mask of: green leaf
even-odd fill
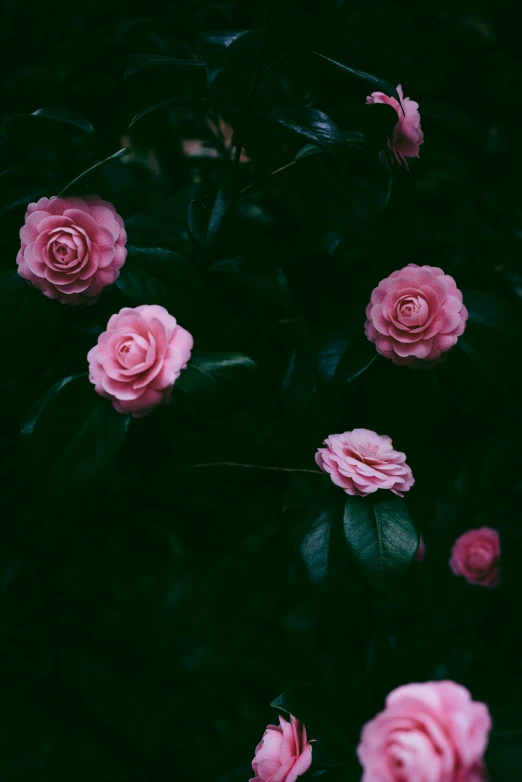
[[[203,352],[195,351],[186,370],[181,373],[174,386],[174,404],[184,409],[195,410],[201,414],[219,415],[237,411],[240,407],[250,402],[257,392],[259,384],[257,364],[248,356],[235,352]]]
[[[265,73],[278,65],[282,62],[288,60],[294,60],[310,56],[316,57],[332,65],[346,73],[364,82],[370,87],[372,91],[381,91],[388,95],[393,97],[400,102],[400,97],[395,86],[389,82],[366,72],[347,66],[324,55],[316,51],[310,50],[291,50],[280,57],[280,58],[265,69]]]
[[[207,77],[209,85],[215,80],[216,76],[222,69],[231,65],[247,65],[255,60],[264,42],[264,32],[261,28],[252,30],[232,30],[204,32],[197,35],[197,48],[207,67]]]
[[[141,111],[133,117],[129,124],[129,128],[133,126],[144,117],[156,111],[176,105],[189,105],[195,102],[203,100],[202,98],[194,98],[186,96],[188,97],[173,97],[154,104]]]
[[[290,356],[289,362],[281,384],[281,399],[290,412],[297,415],[301,415],[306,410],[316,391],[316,383],[313,362],[309,347],[309,342],[306,336],[302,336],[298,341]]]
[[[81,130],[86,133],[94,135],[95,131],[91,123],[79,115],[70,111],[63,109],[57,109],[43,108],[35,111],[31,116],[35,116],[71,125]]]
[[[133,75],[148,68],[161,67],[170,67],[175,69],[186,68],[204,68],[204,63],[194,60],[183,59],[153,54],[135,54],[130,56],[127,65],[123,78],[128,78]]]
[[[345,499],[343,521],[345,538],[349,548],[371,580],[380,585],[389,577],[405,568],[414,559],[419,543],[419,536],[410,517],[404,500],[392,496],[390,492],[380,491],[376,496],[362,497],[350,496]]]
[[[195,266],[178,253],[159,247],[140,247],[128,245],[128,257],[115,284],[122,294],[133,303],[140,304],[153,302],[164,306],[171,311],[182,324],[194,308],[194,302],[206,294],[205,286]]]
[[[216,262],[208,268],[210,279],[220,283],[230,289],[231,293],[240,297],[248,303],[258,304],[264,307],[269,303],[284,311],[292,310],[293,302],[286,278],[280,267],[274,265],[269,258],[245,257],[239,257]]]
[[[315,362],[317,374],[320,380],[326,383],[334,383],[336,387],[341,387],[353,381],[373,363],[377,356],[374,345],[367,340],[362,327],[364,320],[364,308],[354,307],[345,307],[335,313],[325,325],[315,340]]]
[[[478,290],[462,289],[463,300],[468,312],[470,323],[475,323],[500,333],[510,332],[514,329],[519,332],[522,324],[522,320],[518,311],[507,301],[492,293]]]
[[[61,305],[50,300],[20,277],[16,270],[3,272],[0,276],[0,327],[9,337],[3,346],[0,379],[4,382],[23,377],[31,372],[46,355],[51,339],[55,332],[60,312]]]
[[[326,493],[322,493],[315,499],[306,515],[305,521],[308,530],[301,542],[300,549],[301,556],[307,571],[310,581],[317,586],[326,586],[329,575],[330,567],[332,528],[334,520],[335,508],[335,503],[330,503],[325,499]]]
[[[235,188],[228,184],[202,186],[196,193],[189,206],[188,215],[189,229],[196,240],[203,246],[208,246],[214,239],[231,205],[235,192]]]
[[[116,413],[110,401],[98,397],[86,374],[67,377],[57,383],[37,401],[28,414],[22,426],[22,459],[24,468],[42,482],[47,492],[52,495],[62,495],[90,484],[97,475],[111,464],[121,449],[130,421],[130,416]]]
[[[300,160],[300,159],[320,154],[324,152],[323,148],[315,144],[310,143],[301,148],[301,150],[296,154],[295,160]]]
[[[89,174],[112,161],[132,153],[127,148],[123,148],[93,165],[76,177],[60,191],[59,196],[61,196],[80,180]]]
[[[298,134],[310,139],[315,144],[342,161],[341,150],[343,142],[342,132],[336,124],[323,112],[313,108],[299,107],[288,109],[279,109],[277,113],[263,114],[256,114],[258,118],[276,123]]]

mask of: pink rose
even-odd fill
[[[306,727],[291,715],[290,722],[279,716],[280,726],[269,725],[265,731],[261,742],[257,745],[252,766],[255,776],[249,782],[293,782],[309,769],[312,759],[312,750],[311,743],[307,741]]]
[[[421,534],[419,537],[419,546],[417,552],[415,556],[415,561],[419,563],[423,561],[424,557],[425,557],[426,549],[425,543],[423,538]]]
[[[97,345],[90,350],[87,357],[89,364],[89,378],[98,394],[112,400],[114,408],[120,413],[130,413],[136,418],[145,416],[161,403],[170,403],[173,384],[190,359],[193,339],[189,332],[177,324],[176,319],[168,313],[166,309],[158,305],[141,305],[135,308],[124,308],[110,318],[106,331],[99,336]]]
[[[492,723],[487,706],[483,703],[472,701],[468,689],[451,681],[441,681],[401,686],[388,695],[384,710],[364,726],[357,752],[364,773],[361,782],[481,782],[487,779],[483,759]]]
[[[330,475],[333,482],[344,489],[347,494],[363,496],[373,493],[380,489],[388,489],[402,498],[404,492],[409,490],[414,483],[412,472],[407,464],[405,454],[394,450],[391,439],[384,435],[378,435],[369,429],[359,428],[349,432],[331,435],[323,441],[327,448],[319,448],[315,458],[317,465]]]
[[[442,354],[454,346],[464,331],[468,313],[463,301],[462,293],[458,290],[454,279],[439,268],[411,264],[394,272],[373,290],[366,312],[365,332],[368,339],[376,345],[377,352],[399,365],[426,366],[439,360]]]
[[[419,157],[419,148],[425,138],[420,125],[419,104],[409,98],[404,98],[401,85],[397,85],[397,91],[401,99],[402,109],[396,99],[381,92],[375,92],[368,96],[366,102],[368,104],[388,104],[394,108],[398,116],[398,122],[394,127],[392,140],[388,139],[388,146],[397,162],[407,167],[406,157]]]
[[[454,575],[463,576],[471,584],[492,588],[498,585],[500,581],[500,540],[498,532],[494,529],[487,527],[469,530],[460,536],[454,543],[449,563]]]
[[[117,213],[113,205],[95,195],[82,198],[70,197],[41,198],[37,203],[29,204],[25,218],[25,223],[20,231],[21,245],[17,258],[18,273],[51,299],[56,299],[65,304],[94,303],[104,287],[113,283],[119,276],[119,270],[125,262],[127,251],[125,247],[126,235],[123,220]]]

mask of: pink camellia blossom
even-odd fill
[[[453,347],[464,332],[468,313],[463,303],[462,293],[458,290],[454,279],[437,267],[409,264],[380,282],[373,291],[366,312],[365,333],[368,339],[376,345],[377,352],[397,364],[415,367],[432,365],[440,360],[443,353]]]
[[[29,204],[25,218],[25,223],[20,231],[21,245],[17,258],[18,273],[50,298],[66,304],[94,303],[104,287],[113,283],[118,277],[127,255],[125,244],[127,239],[123,221],[112,204],[102,200],[97,196],[88,196],[83,198],[69,197],[41,198],[38,202]]]
[[[397,163],[407,166],[406,157],[419,157],[419,148],[425,139],[420,124],[419,104],[409,98],[404,98],[401,85],[397,85],[397,91],[401,100],[402,107],[396,99],[381,92],[375,92],[368,96],[366,102],[368,104],[387,104],[394,108],[398,116],[398,121],[393,130],[393,138],[388,140],[388,146]]]
[[[307,740],[306,727],[291,715],[290,722],[279,716],[280,726],[271,725],[267,726],[262,739],[256,748],[252,767],[255,775],[249,782],[293,782],[307,771],[312,761],[312,745]]]
[[[498,532],[494,529],[487,527],[469,530],[460,536],[454,543],[449,563],[454,575],[463,576],[471,584],[492,588],[498,585],[500,581],[500,540]]]
[[[401,686],[388,695],[384,710],[364,726],[357,753],[364,772],[361,782],[484,782],[487,778],[483,758],[492,724],[488,708],[485,704],[473,701],[468,690],[452,681],[438,681]]]
[[[419,537],[419,545],[415,557],[415,561],[419,563],[423,561],[426,553],[426,547],[425,542],[421,534]]]
[[[190,358],[194,340],[190,333],[176,323],[176,319],[160,305],[141,305],[135,308],[124,308],[110,318],[106,331],[99,336],[97,345],[90,350],[87,357],[89,362],[89,378],[98,394],[112,401],[115,409],[120,413],[130,413],[136,418],[145,416],[161,403],[165,404],[171,401],[172,387]]]
[[[384,435],[379,435],[368,429],[358,428],[349,432],[331,435],[324,440],[325,448],[319,448],[315,457],[317,465],[329,474],[334,483],[344,489],[347,494],[363,497],[380,489],[388,489],[402,498],[404,492],[409,490],[414,483],[412,472],[406,462],[405,454],[393,449],[391,439]]]

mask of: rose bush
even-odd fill
[[[458,576],[463,576],[470,584],[492,588],[498,585],[500,581],[500,539],[497,531],[489,527],[469,530],[460,536],[454,543],[449,564],[454,574]]]
[[[311,764],[312,758],[312,745],[308,740],[305,726],[291,715],[289,722],[280,715],[279,720],[280,726],[270,725],[266,729],[261,741],[256,748],[255,755],[252,765],[255,775],[249,782],[293,782],[307,771]]]
[[[89,377],[99,395],[112,400],[114,408],[121,413],[130,413],[136,418],[145,416],[161,403],[170,403],[173,384],[189,361],[194,340],[189,332],[177,324],[176,319],[163,307],[156,305],[142,305],[133,309],[125,307],[109,319],[106,331],[99,336],[97,345],[88,352]]]
[[[468,690],[452,681],[402,685],[387,696],[384,710],[364,726],[357,752],[364,771],[362,782],[478,782],[487,779],[483,758],[488,742],[491,720],[487,705],[473,701]]]
[[[462,293],[458,290],[454,279],[439,268],[410,264],[402,269],[394,272],[373,290],[366,312],[365,334],[376,346],[377,352],[390,359],[396,364],[414,367],[432,364],[440,359],[443,354],[456,344],[458,337],[463,334],[468,314],[463,302]]]
[[[378,435],[370,430],[362,428],[340,434],[332,434],[324,440],[326,448],[319,448],[316,454],[316,462],[319,467],[329,474],[334,483],[344,489],[347,494],[363,496],[374,493],[379,489],[389,489],[395,494],[402,497],[404,492],[409,490],[414,483],[414,479],[411,470],[407,464],[405,454],[393,449],[391,439],[384,435]]]
[[[17,255],[18,273],[50,298],[68,304],[94,303],[105,287],[113,283],[118,277],[127,255],[124,222],[113,205],[97,196],[86,196],[82,198],[72,197],[41,198],[38,202],[28,204],[24,226],[20,229],[21,247]]]

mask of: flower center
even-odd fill
[[[397,321],[404,326],[411,328],[415,328],[424,325],[429,315],[429,308],[426,299],[420,294],[418,295],[406,295],[398,300],[395,310],[395,316]]]

